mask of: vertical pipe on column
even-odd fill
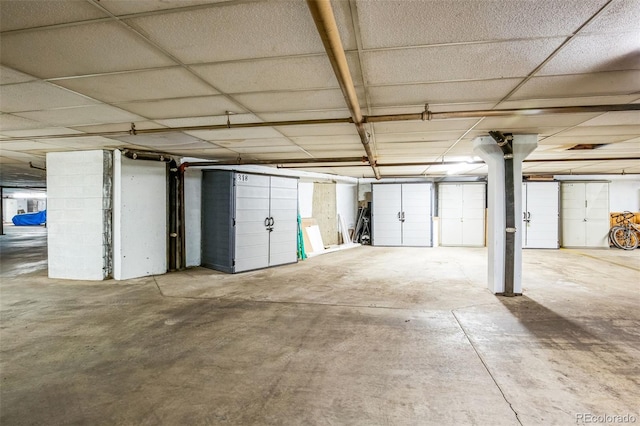
[[[3,187],[0,186],[0,235],[4,235],[4,207]]]
[[[514,280],[515,258],[515,240],[516,236],[515,229],[515,189],[513,171],[513,154],[505,154],[505,214],[506,229],[505,250],[505,288],[504,295],[510,297],[514,296]]]
[[[186,268],[186,228],[185,219],[186,215],[185,196],[185,170],[182,166],[178,168],[178,188],[179,198],[178,196],[179,205],[177,213],[178,214],[179,230],[179,253],[178,260],[179,262],[178,269],[182,270]]]
[[[178,237],[177,228],[178,223],[177,220],[177,206],[178,202],[177,200],[178,196],[177,192],[178,182],[177,163],[173,160],[168,164],[169,172],[168,174],[169,186],[168,214],[169,218],[169,271],[176,271],[177,249],[177,235]]]
[[[513,150],[512,143],[514,137],[510,134],[505,135],[498,131],[490,131],[489,133],[496,142],[502,151],[504,156],[505,178],[505,241],[504,264],[505,279],[504,288],[504,296],[510,297],[514,296],[515,262],[515,240],[516,236],[515,213],[515,190],[514,177]]]

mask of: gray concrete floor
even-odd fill
[[[362,247],[317,257],[298,264],[231,276],[202,268],[128,281],[82,282],[47,279],[44,268],[22,275],[18,259],[5,244],[2,251],[3,271],[14,271],[1,277],[0,378],[0,424],[53,424],[376,425],[576,425],[576,414],[634,415],[640,423],[640,251],[600,250],[529,250],[524,253],[524,297],[496,298],[485,289],[486,249],[451,248],[390,248]]]

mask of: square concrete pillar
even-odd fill
[[[484,136],[474,139],[473,144],[474,153],[482,158],[488,166],[488,288],[495,294],[501,294],[505,292],[505,280],[506,218],[505,185],[505,167],[504,154],[494,139],[490,136]],[[522,222],[518,220],[522,215],[522,161],[537,147],[538,135],[532,134],[528,135],[514,135],[512,144],[513,148],[513,175],[515,198],[515,216],[517,224]],[[514,258],[510,261],[514,261],[514,294],[522,294],[522,240],[521,235],[522,229],[516,225]]]

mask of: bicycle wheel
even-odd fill
[[[631,250],[635,249],[639,245],[638,236],[635,231],[629,228],[620,226],[621,227],[614,227],[611,232],[611,239],[615,246],[622,249],[627,250]]]

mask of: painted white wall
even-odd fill
[[[354,184],[338,183],[336,185],[336,209],[338,214],[345,222],[348,229],[355,228],[357,210],[358,186]]]
[[[563,181],[601,181],[605,180],[610,182],[609,188],[610,212],[616,212],[629,211],[640,212],[640,177],[637,175],[570,175],[572,176],[563,175],[553,176],[556,180]]]
[[[185,225],[186,239],[185,243],[186,255],[186,266],[199,266],[201,263],[201,240],[202,186],[202,171],[198,169],[186,169],[184,177],[185,179],[184,185],[185,195]]]
[[[113,275],[115,279],[120,280],[165,273],[167,269],[167,188],[166,166],[164,162],[138,160],[132,160],[121,155],[117,149],[114,153],[113,253]]]
[[[16,215],[18,208],[18,200],[10,198],[2,199],[3,207],[3,218],[2,218],[4,222],[11,222],[12,218]]]
[[[308,218],[313,217],[313,213],[312,209],[313,203],[313,196],[314,182],[298,182],[298,200],[299,210],[301,218]]]
[[[48,211],[47,223],[48,245],[48,274],[50,278],[89,280],[104,280],[103,222],[103,150],[92,151],[58,152],[47,153],[47,189]]]

